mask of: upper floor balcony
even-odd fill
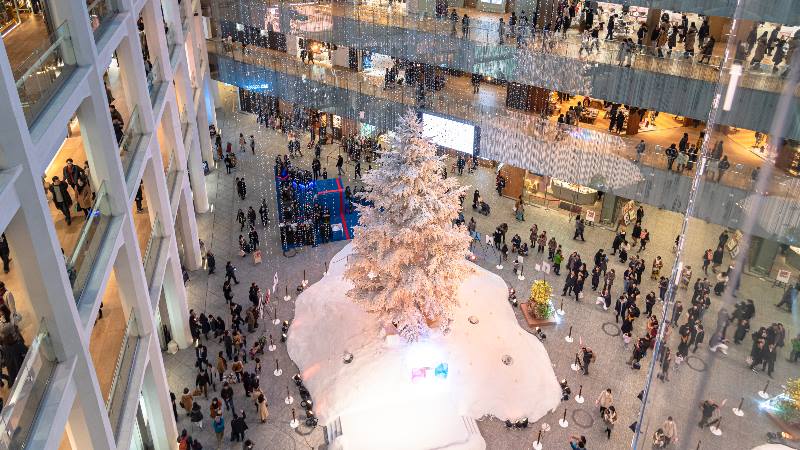
[[[346,70],[333,70],[317,64],[307,65],[280,52],[251,48],[243,55],[241,48],[229,50],[219,42],[209,40],[213,72],[218,80],[261,94],[278,97],[287,102],[330,112],[372,124],[381,129],[391,129],[400,115],[409,107],[477,126],[481,156],[549,176],[553,176],[673,210],[682,206],[674,201],[691,188],[691,177],[699,166],[699,161],[675,171],[664,150],[685,132],[691,133],[693,143],[698,139],[697,130],[681,125],[662,113],[665,132],[643,133],[634,137],[608,134],[586,124],[579,127],[555,123],[558,113],[544,116],[505,108],[502,87],[485,84],[481,88],[490,93],[478,96],[471,95],[469,80],[462,77],[449,78],[442,89],[428,92],[421,98],[414,86],[384,86],[383,78]],[[708,145],[723,140],[731,167],[722,177],[717,171],[702,184],[703,188],[716,193],[705,197],[726,199],[704,209],[704,219],[734,227],[742,218],[740,207],[752,193],[752,175],[760,165],[769,164],[755,156],[729,133],[713,133]],[[766,193],[782,198],[792,198],[796,195],[794,178],[776,172]],[[636,145],[645,139],[649,150],[637,161]],[[641,179],[632,183],[620,183],[613,180],[620,175]],[[574,100],[557,104],[559,110],[572,105]],[[731,206],[740,214],[730,214]],[[777,234],[788,232],[784,226]]]
[[[688,116],[702,120],[708,116],[718,82],[727,83],[732,66],[739,65],[744,70],[738,82],[738,98],[754,106],[722,113],[719,122],[768,133],[770,122],[767,112],[773,110],[784,85],[785,61],[767,55],[758,62],[753,61],[754,51],[740,55],[742,60],[723,63],[724,44],[719,43],[708,57],[701,57],[695,47],[695,56],[685,55],[684,44],[678,43],[674,49],[636,46],[628,51],[619,40],[605,40],[603,34],[593,46],[573,29],[566,33],[533,33],[530,28],[517,27],[513,34],[507,25],[501,37],[496,18],[473,18],[465,29],[461,23],[399,13],[382,8],[338,5],[313,5],[303,6],[283,5],[270,9],[271,29],[275,32],[376,52],[394,57],[574,94],[585,94],[633,106]],[[265,40],[264,23],[251,23],[247,8],[240,10],[231,8],[217,11],[221,35],[253,45]],[[787,135],[793,138],[800,138],[800,120],[795,120]],[[793,115],[799,114],[795,105]]]

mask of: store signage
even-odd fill
[[[776,279],[778,282],[787,283],[787,285],[789,281],[791,276],[791,272],[790,271],[781,269],[778,272]]]

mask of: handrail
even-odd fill
[[[134,310],[130,310],[130,316],[125,331],[115,366],[114,373],[106,402],[106,407],[115,436],[118,434],[121,416],[117,416],[123,410],[126,403],[125,394],[131,381],[133,365],[138,351],[138,336],[137,323]],[[125,391],[122,391],[122,405],[118,408],[114,409],[114,400],[118,399],[117,395],[123,375],[125,376]],[[129,361],[130,366],[126,375],[122,373],[126,361]],[[128,353],[129,348],[133,353]]]
[[[414,107],[418,106],[413,87],[405,85],[389,90],[382,89],[382,80],[371,77],[364,77],[352,71],[334,69],[318,65],[303,64],[297,58],[286,58],[284,53],[279,57],[272,51],[253,46],[248,46],[248,54],[242,55],[240,47],[236,46],[230,50],[226,50],[219,39],[207,39],[208,52],[231,57],[235,60],[258,65],[287,74],[306,77],[317,82]],[[549,128],[557,125],[552,120],[540,118],[534,114],[476,103],[458,96],[436,93],[429,93],[426,103],[431,110],[467,119],[481,126],[486,116],[528,120],[518,130],[525,134],[529,134],[528,129],[539,124]],[[622,144],[615,153],[620,157],[633,161],[636,156],[635,147],[641,137],[629,137],[614,135],[600,131],[573,125],[559,124],[558,128],[568,133],[579,133],[584,136],[593,136],[599,139],[618,138]],[[729,176],[722,180],[722,184],[745,189],[751,189],[749,171],[753,167],[741,166],[747,170],[738,173],[735,167],[730,167]],[[666,167],[666,158],[650,149],[643,158],[643,164],[656,167]],[[774,173],[774,189],[770,189],[770,195],[779,194],[783,181],[792,178]],[[501,121],[493,120],[490,125],[495,126],[502,125]]]
[[[5,448],[22,448],[29,438],[41,408],[41,404],[50,385],[58,361],[52,353],[49,340],[49,334],[42,319],[39,327],[39,331],[32,341],[16,379],[11,382],[12,387],[7,402],[0,415],[0,444],[4,444]]]
[[[64,21],[56,30],[57,38],[52,43],[36,60],[15,82],[17,88],[20,88],[23,83],[40,67],[55,49],[59,47],[64,41],[69,39],[69,31],[68,22]],[[24,64],[27,58],[18,65],[18,67]]]

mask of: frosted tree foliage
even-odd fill
[[[450,325],[452,308],[457,305],[457,290],[461,282],[473,270],[466,260],[470,239],[464,227],[452,225],[460,210],[459,196],[466,191],[454,178],[443,179],[444,158],[436,155],[436,145],[423,136],[423,126],[413,112],[408,111],[398,126],[392,147],[381,156],[378,166],[363,176],[367,198],[374,206],[360,208],[360,221],[354,232],[353,246],[354,252],[344,275],[354,286],[347,295],[367,311],[377,313],[383,324],[393,323],[403,338],[411,343],[426,335],[433,326],[445,331]]]

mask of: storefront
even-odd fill
[[[557,210],[563,210],[572,214],[579,214],[591,222],[599,220],[602,204],[602,193],[595,189],[537,174],[516,167],[505,165],[501,165],[498,170],[500,175],[504,177],[506,183],[503,195],[507,197],[516,199],[521,195],[525,203],[538,205]]]
[[[2,9],[0,12],[0,32],[4,35],[15,28],[15,27],[21,23],[20,12],[21,2],[17,0],[0,0],[2,3]]]

